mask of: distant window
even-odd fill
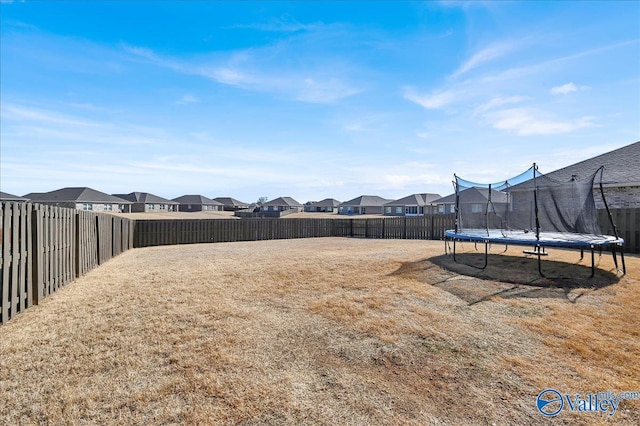
[[[104,210],[107,211],[112,211],[113,209],[113,205],[111,204],[105,204],[104,206]]]
[[[93,205],[91,204],[86,203],[84,204],[83,205],[83,210],[88,211],[94,210],[93,209]]]
[[[484,205],[482,204],[472,204],[471,207],[471,212],[474,213],[482,213]]]
[[[395,208],[395,213],[398,214],[402,214],[403,208],[400,206],[399,206]]]
[[[451,204],[449,207],[449,211],[450,213],[454,213],[455,211],[455,205]]]
[[[445,205],[438,205],[438,213],[444,214],[445,212]]]
[[[416,206],[407,206],[405,210],[405,213],[410,215],[414,215],[418,214],[418,207]]]
[[[188,207],[188,209],[192,209],[192,205],[189,204]]]
[[[366,214],[366,207],[362,207],[361,210],[361,214]]]
[[[392,207],[386,207],[386,213],[391,213],[392,211]]]

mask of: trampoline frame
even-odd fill
[[[484,270],[488,264],[489,245],[495,243],[505,245],[505,253],[509,245],[522,246],[533,246],[535,251],[527,253],[537,255],[538,271],[542,277],[550,278],[543,274],[541,256],[547,254],[543,248],[579,248],[581,255],[580,260],[584,259],[584,249],[591,250],[591,279],[595,274],[595,250],[599,248],[600,256],[605,247],[610,248],[617,273],[622,271],[622,275],[626,275],[626,267],[624,257],[624,240],[619,235],[604,194],[602,179],[603,165],[595,172],[600,174],[599,190],[611,225],[615,235],[570,234],[555,232],[542,232],[539,225],[538,212],[536,173],[538,167],[533,163],[535,229],[523,231],[507,231],[500,229],[489,229],[487,220],[487,229],[466,229],[460,228],[459,188],[456,175],[454,183],[456,196],[455,210],[456,214],[455,229],[445,231],[445,254],[448,255],[448,241],[454,242],[452,251],[454,262],[459,263],[456,257],[456,242],[473,242],[477,249],[477,243],[485,243],[484,266],[466,265],[474,268]],[[617,257],[616,248],[619,248],[622,269],[619,268]],[[487,203],[491,203],[491,185],[489,185],[489,199]],[[488,216],[488,206],[484,213]]]
[[[542,261],[541,257],[546,254],[542,249],[547,248],[576,248],[580,249],[580,260],[584,259],[584,250],[587,249],[591,251],[591,273],[589,279],[595,275],[595,250],[599,248],[600,256],[604,248],[608,246],[611,251],[616,270],[622,272],[622,276],[626,274],[626,268],[623,248],[624,240],[621,238],[609,237],[598,243],[592,243],[588,242],[586,237],[583,242],[568,242],[558,241],[557,243],[547,240],[534,240],[528,241],[505,237],[483,237],[453,230],[447,230],[445,233],[445,254],[449,254],[448,250],[453,254],[453,258],[456,263],[460,263],[456,256],[456,242],[473,242],[477,247],[477,243],[482,243],[485,245],[483,266],[477,266],[469,264],[464,265],[483,270],[488,266],[489,245],[494,244],[505,244],[505,253],[509,245],[520,246],[533,246],[537,260],[539,273],[542,277],[549,278],[542,272]],[[619,267],[616,247],[620,247],[621,269]],[[448,249],[448,242],[453,241],[453,250]],[[544,232],[538,236],[545,236]]]

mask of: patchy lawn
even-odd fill
[[[550,387],[572,395],[606,391],[640,391],[640,347],[639,258],[627,256],[628,275],[616,278],[611,257],[603,253],[595,279],[540,279],[535,258],[525,258],[520,247],[491,255],[485,272],[453,263],[442,242],[326,238],[144,248],[123,253],[0,328],[0,418],[4,424],[237,424],[542,424],[640,424],[640,401],[623,400],[610,422],[602,414],[562,412],[550,422],[535,409],[537,393]],[[580,264],[578,252],[553,250],[543,263],[547,276],[588,277],[587,256]],[[480,262],[483,255],[461,254],[463,262]],[[462,251],[473,251],[473,244],[466,244]]]

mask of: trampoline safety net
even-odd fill
[[[580,234],[601,235],[594,197],[594,184],[598,178],[602,180],[602,167],[589,176],[580,178],[574,176],[568,181],[557,181],[540,173],[535,163],[530,169],[516,177],[500,182],[489,184],[474,183],[455,176],[456,208],[456,233],[466,230],[485,231],[489,234],[498,231],[506,238],[515,233],[539,239],[540,233],[561,233],[564,238],[571,239],[571,235]]]

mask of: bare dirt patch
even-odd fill
[[[628,275],[610,280],[614,265],[603,256],[599,266],[606,280],[596,285],[574,285],[564,288],[548,282],[512,283],[451,269],[440,242],[325,238],[145,248],[133,250],[118,256],[0,328],[0,419],[7,424],[57,423],[66,424],[209,424],[232,423],[265,424],[538,424],[546,422],[534,407],[537,393],[548,387],[583,393],[610,390],[640,391],[638,273],[640,258],[627,257]],[[619,425],[640,423],[639,401],[623,401],[614,419]],[[577,424],[606,423],[604,416],[593,413],[573,414],[562,412],[554,423]],[[576,253],[558,251],[552,260],[575,264]],[[535,286],[549,291],[530,296]],[[511,258],[489,260],[508,264]],[[521,291],[502,291],[521,285]]]

